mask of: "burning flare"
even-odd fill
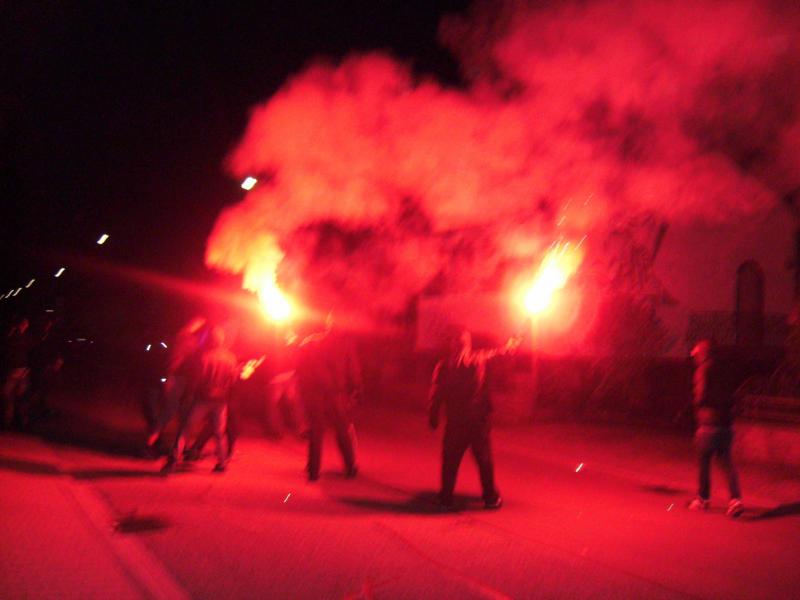
[[[559,242],[553,245],[542,260],[537,273],[531,285],[524,294],[523,303],[525,310],[532,315],[537,315],[545,311],[552,306],[553,300],[559,290],[563,289],[581,264],[583,257],[583,253],[579,246],[572,246],[569,242],[563,243]]]

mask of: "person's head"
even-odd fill
[[[208,347],[211,349],[219,348],[225,346],[226,336],[225,331],[222,327],[217,325],[212,327],[209,332],[208,343]]]
[[[455,356],[464,351],[470,352],[472,346],[472,338],[471,334],[468,330],[458,327],[449,327],[446,333],[446,350],[448,355]]]
[[[702,339],[697,342],[692,349],[690,354],[695,364],[700,365],[713,357],[715,346],[712,339]]]

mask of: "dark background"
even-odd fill
[[[291,76],[317,57],[337,59],[353,52],[378,49],[410,62],[418,72],[431,74],[448,83],[458,84],[458,65],[435,41],[441,15],[466,8],[468,1],[449,0],[442,2],[266,2],[257,8],[225,3],[59,2],[9,2],[0,9],[0,93],[2,228],[3,260],[0,269],[0,294],[36,278],[38,283],[15,298],[3,300],[2,314],[31,312],[54,303],[66,306],[77,320],[80,312],[108,314],[110,324],[122,314],[156,315],[165,301],[181,304],[181,294],[135,281],[115,265],[129,265],[201,282],[213,279],[203,265],[204,242],[221,208],[243,197],[238,183],[224,172],[224,159],[245,129],[250,108],[270,97]],[[94,243],[104,231],[111,237],[103,247]],[[52,276],[61,265],[69,269],[58,281]]]

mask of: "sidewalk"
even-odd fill
[[[0,547],[0,590],[6,598],[68,598],[129,599],[159,597],[179,598],[184,596],[162,569],[135,541],[113,534],[113,519],[104,503],[89,486],[75,481],[59,463],[57,456],[47,444],[31,436],[3,433],[0,437],[0,531],[3,543]]]

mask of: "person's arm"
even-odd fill
[[[521,336],[511,336],[504,345],[496,348],[478,350],[471,353],[469,362],[473,363],[480,362],[485,362],[498,356],[503,356],[515,353],[519,347],[521,342]]]
[[[442,400],[442,392],[439,379],[442,366],[442,360],[435,367],[433,372],[431,384],[429,392],[429,404],[428,415],[430,428],[435,430],[438,426],[439,422],[439,417]]]

